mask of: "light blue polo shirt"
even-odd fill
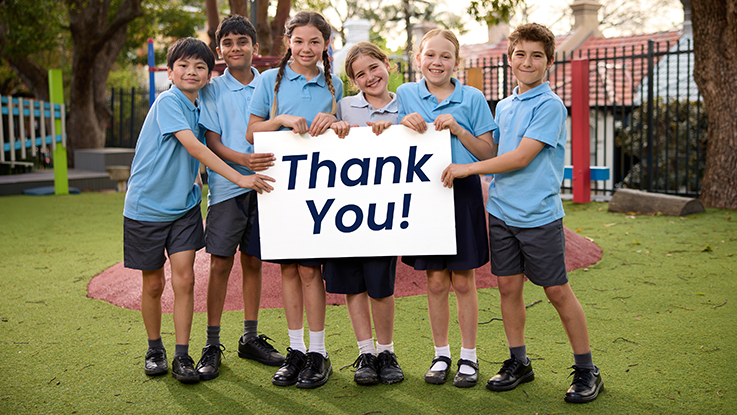
[[[352,125],[357,125],[360,127],[365,127],[367,122],[372,122],[381,120],[388,121],[395,125],[399,123],[398,112],[398,101],[395,93],[389,92],[392,99],[387,105],[382,108],[376,109],[366,100],[363,92],[359,92],[357,95],[343,98],[338,104],[337,116],[338,120],[347,121]]]
[[[327,85],[322,67],[319,74],[309,81],[302,75],[296,73],[287,65],[284,70],[277,97],[277,115],[286,114],[304,117],[309,127],[318,113],[330,113],[332,109],[333,97]],[[251,100],[250,109],[251,114],[264,118],[269,120],[274,96],[274,87],[279,68],[273,68],[262,73]],[[331,74],[337,102],[343,96],[343,84],[339,77]],[[280,130],[290,130],[286,127],[281,127]]]
[[[408,114],[416,112],[423,116],[426,122],[431,123],[441,114],[451,114],[460,125],[476,137],[490,131],[497,130],[497,126],[484,96],[478,89],[462,85],[456,78],[450,78],[455,86],[454,92],[442,102],[438,103],[437,98],[426,88],[426,81],[424,78],[414,83],[405,83],[398,87],[397,92],[399,103],[399,120],[401,120]],[[480,161],[467,150],[457,136],[451,134],[452,163],[465,164]]]
[[[198,121],[200,110],[175,85],[158,96],[147,115],[137,142],[125,199],[124,216],[135,221],[168,222],[176,220],[201,203],[201,190],[194,182],[199,170],[200,162],[189,154],[173,133],[184,130],[191,130],[200,142],[204,142],[204,130],[199,128]]]
[[[499,129],[494,135],[494,140],[498,145],[498,154],[502,155],[517,148],[524,136],[545,143],[544,149],[524,168],[506,173],[495,174],[490,186],[486,208],[488,212],[511,226],[526,228],[542,226],[561,218],[565,215],[559,194],[563,176],[566,138],[566,125],[567,111],[563,102],[550,88],[549,83],[546,82],[522,94],[518,94],[519,87],[515,87],[512,95],[499,102],[496,108],[496,119]]]
[[[242,153],[253,153],[253,146],[245,139],[250,114],[248,110],[252,96],[260,74],[255,68],[251,68],[254,77],[249,85],[244,85],[232,76],[228,69],[220,76],[215,78],[200,91],[201,105],[201,112],[199,123],[202,128],[219,134],[223,145],[235,151]],[[208,204],[213,205],[232,198],[252,190],[241,188],[217,173],[208,168],[208,181],[209,187]],[[243,175],[250,175],[254,173],[246,167],[233,162],[225,161],[228,165]]]

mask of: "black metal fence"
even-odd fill
[[[112,116],[107,127],[105,146],[110,147],[135,148],[138,137],[149,108],[149,100],[148,89],[140,88],[111,88],[108,100],[112,112]]]
[[[693,77],[694,60],[692,39],[685,37],[678,42],[655,42],[651,40],[646,45],[578,51],[570,55],[557,57],[548,77],[551,87],[565,102],[570,112],[572,76],[571,61],[579,59],[589,59],[591,166],[606,167],[611,171],[610,181],[592,181],[592,195],[609,195],[620,186],[656,192],[690,196],[699,195],[705,164],[705,140],[707,136],[707,115]],[[465,66],[457,75],[462,82],[480,84],[493,112],[499,100],[511,94],[516,84],[506,54],[495,58],[471,59],[465,61]],[[397,61],[398,70],[407,78],[406,63]],[[563,191],[570,191],[571,181],[565,180]],[[570,165],[570,139],[566,159]]]

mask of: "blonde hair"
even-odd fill
[[[310,25],[314,26],[321,33],[326,44],[329,42],[332,32],[332,27],[322,15],[316,12],[300,11],[285,25],[285,30],[284,34],[285,40],[291,38],[292,33],[295,28]],[[284,72],[286,66],[292,56],[291,48],[287,45],[286,52],[280,63],[276,79],[274,90],[274,100],[271,112],[271,118],[275,117],[277,106],[277,95]],[[331,71],[331,63],[326,49],[322,54],[322,58],[324,69],[324,76],[328,87],[333,97],[333,101],[331,114],[337,113],[337,105],[335,97],[335,89],[332,82]]]
[[[441,36],[452,43],[455,48],[455,58],[456,62],[460,62],[460,44],[455,34],[451,30],[445,29],[432,29],[424,35],[418,46],[415,56],[417,59],[420,55],[426,42],[430,39],[436,36]]]
[[[369,42],[362,41],[351,47],[348,52],[345,59],[345,72],[349,79],[353,80],[355,77],[355,73],[352,67],[353,63],[362,55],[367,55],[376,59],[384,63],[388,63],[388,56],[377,46]]]

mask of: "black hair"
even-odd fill
[[[246,35],[251,38],[252,45],[257,45],[257,38],[256,29],[250,21],[244,17],[236,14],[227,17],[220,22],[215,33],[216,39],[216,43],[219,45],[222,38],[230,34]]]
[[[196,38],[189,37],[179,39],[169,46],[167,53],[167,65],[169,69],[173,69],[175,62],[180,59],[193,58],[202,59],[208,67],[208,73],[211,73],[215,65],[215,59],[214,55],[207,44]]]

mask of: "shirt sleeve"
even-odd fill
[[[498,130],[498,126],[494,120],[491,111],[485,98],[481,93],[474,89],[470,89],[473,102],[472,108],[474,113],[473,118],[473,129],[472,134],[477,137],[487,132]]]
[[[405,101],[404,96],[406,88],[405,89],[402,84],[397,90],[396,96],[397,96],[398,119],[400,124],[402,120],[408,113],[408,112],[405,106]]]
[[[273,101],[273,85],[266,80],[270,77],[268,73],[264,73],[259,79],[250,102],[249,110],[250,114],[266,119],[269,118],[271,106]]]
[[[559,134],[550,134],[556,128],[560,129],[565,127],[565,122],[567,115],[566,110],[561,101],[550,99],[545,99],[536,107],[532,118],[528,126],[523,135],[523,137],[534,139],[552,147],[556,146]]]
[[[188,111],[188,109],[182,107],[175,96],[171,95],[165,97],[159,101],[157,112],[157,123],[162,134],[172,134],[178,131],[187,130],[191,130],[191,129],[184,115],[184,111]]]
[[[200,106],[201,104],[199,124],[202,128],[216,133],[222,136],[222,129],[220,125],[217,108],[217,96],[215,84],[210,83],[200,90]]]

